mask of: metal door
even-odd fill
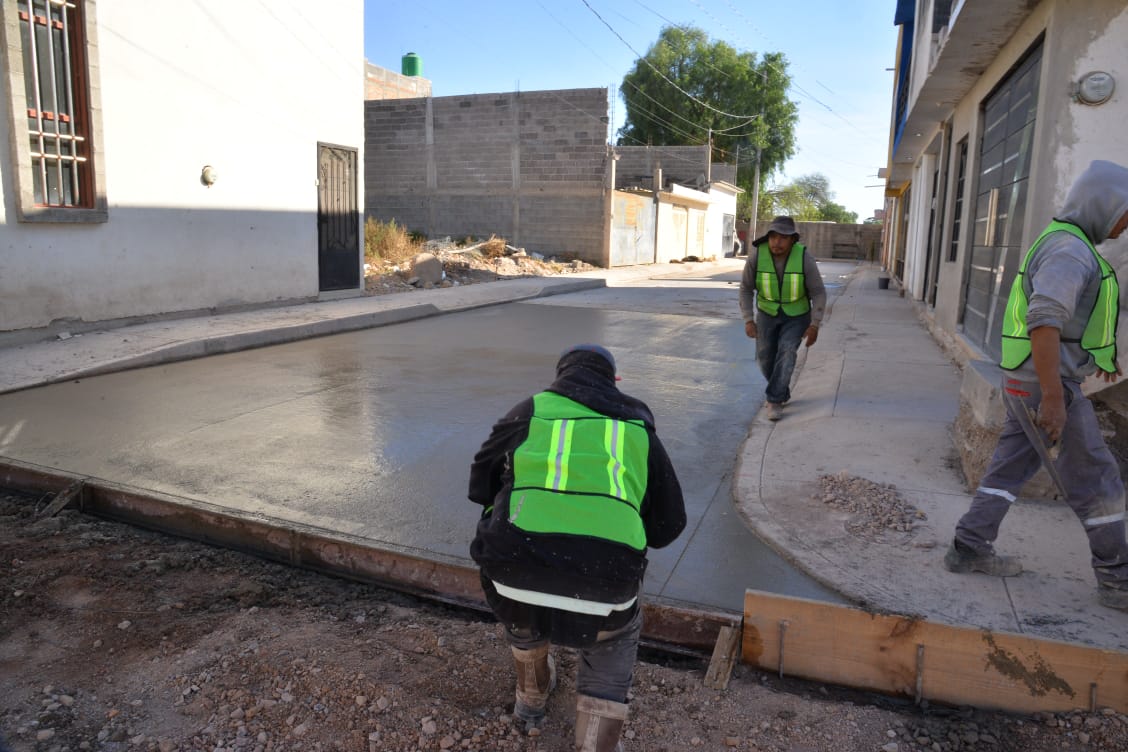
[[[983,111],[984,131],[980,148],[978,184],[976,191],[975,219],[966,288],[963,320],[966,336],[992,357],[1001,355],[1000,334],[1003,314],[1011,285],[1021,263],[1024,250],[1021,246],[1037,108],[1037,99],[1042,52],[1040,44],[1017,67],[985,102]]]
[[[319,290],[326,291],[358,288],[360,283],[360,238],[358,204],[357,149],[318,143],[318,240]]]
[[[655,239],[656,205],[652,196],[615,191],[613,195],[613,205],[611,235],[611,267],[653,263],[655,259]]]

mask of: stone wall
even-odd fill
[[[429,237],[504,237],[510,244],[550,256],[579,259],[603,266],[608,265],[607,222],[608,204],[607,89],[600,88],[371,101],[365,103],[365,216],[394,221]]]

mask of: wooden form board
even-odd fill
[[[745,599],[741,662],[780,674],[931,701],[1019,712],[1111,708],[1121,713],[1128,712],[1128,653],[981,629],[931,623],[916,617],[891,614],[876,614],[850,607],[748,590]]]

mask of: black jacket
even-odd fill
[[[486,578],[512,587],[607,603],[623,603],[638,595],[646,565],[646,555],[616,542],[561,534],[528,533],[510,524],[508,502],[513,481],[512,462],[514,450],[527,439],[534,401],[528,397],[497,422],[471,464],[468,497],[474,502],[491,509],[479,522],[470,553]],[[649,547],[661,548],[676,540],[686,523],[682,492],[671,462],[655,432],[653,415],[644,403],[619,391],[609,364],[603,357],[583,350],[566,354],[557,366],[557,378],[547,389],[612,418],[644,421],[649,438],[648,485],[640,509]]]

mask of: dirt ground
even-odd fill
[[[82,750],[199,750],[210,752],[309,750],[514,750],[560,752],[572,749],[575,654],[559,650],[560,685],[550,700],[548,722],[538,736],[524,736],[511,718],[513,670],[509,652],[492,618],[369,586],[328,577],[64,510],[55,517],[38,517],[50,499],[0,491],[0,733],[15,752]],[[624,743],[627,751],[668,752],[699,749],[774,752],[952,750],[1044,752],[1064,750],[1128,750],[1128,717],[1111,713],[1075,713],[1022,717],[935,706],[918,708],[898,700],[774,676],[738,665],[726,691],[703,686],[707,657],[673,656],[644,648],[637,667]]]
[[[443,266],[443,279],[435,287],[450,287],[538,276],[550,276],[595,270],[595,266],[579,260],[562,260],[510,247],[507,251],[498,255],[491,255],[483,251],[483,244],[461,247],[448,238],[443,240],[428,241],[422,247],[422,252],[437,257]],[[365,269],[365,290],[367,295],[380,295],[426,289],[427,285],[416,281],[410,260],[399,263],[374,259]]]

